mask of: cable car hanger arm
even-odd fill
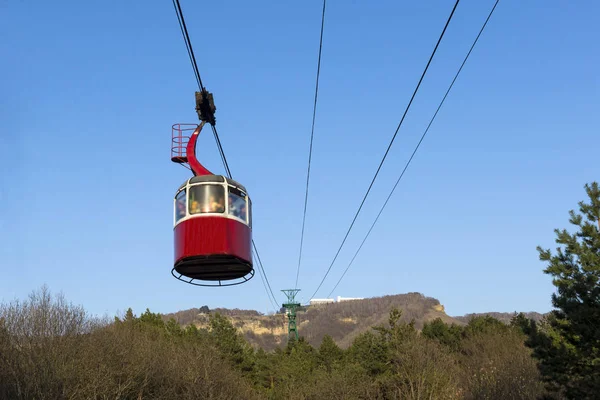
[[[194,131],[191,136],[188,142],[186,150],[187,158],[192,171],[195,176],[208,175],[215,175],[207,169],[200,163],[196,157],[195,152],[197,140],[200,133],[202,129],[206,122],[202,121]]]

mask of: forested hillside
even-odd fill
[[[372,321],[375,325],[350,339],[343,331],[349,346],[341,349],[327,334],[314,346],[302,337],[270,352],[251,347],[226,316],[216,312],[204,314],[208,321],[206,328],[198,329],[193,322],[183,326],[172,318],[165,322],[164,317],[149,310],[137,317],[129,310],[124,316],[110,320],[99,320],[88,316],[83,308],[70,304],[60,296],[53,297],[44,287],[28,299],[0,305],[0,399],[100,399],[104,398],[141,399],[429,399],[534,399],[545,393],[536,364],[525,344],[526,337],[517,318],[509,326],[490,317],[477,317],[464,326],[446,324],[440,317],[423,324],[420,333],[411,317],[432,318],[437,301],[417,295],[388,296],[370,301],[310,309],[302,315],[317,326],[327,319],[355,318],[390,307],[383,322],[378,315]],[[322,333],[306,328],[313,341]],[[402,301],[407,309],[399,309],[394,304]],[[261,317],[249,312],[246,317]]]
[[[472,318],[488,316],[492,317],[505,323],[510,323],[511,319],[518,313],[514,312],[510,313],[506,312],[488,312],[486,313],[470,313],[463,316],[454,316],[453,319],[466,323],[468,323]],[[539,313],[535,312],[520,312],[527,318],[539,322],[544,318],[544,314]]]

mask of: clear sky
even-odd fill
[[[0,301],[23,298],[43,284],[93,313],[114,315],[131,307],[138,314],[147,308],[163,313],[200,306],[272,310],[259,276],[244,285],[227,288],[201,288],[185,284],[170,276],[173,255],[172,200],[178,186],[189,177],[189,171],[170,161],[171,124],[198,121],[194,108],[195,81],[171,1],[69,1],[47,2],[23,0],[0,3],[0,163],[2,180],[0,202]],[[553,228],[568,227],[568,211],[585,198],[583,184],[600,179],[599,3],[591,0],[502,0],[406,174],[357,259],[332,296],[367,297],[416,292],[439,299],[450,315],[490,311],[550,311],[553,288],[535,247],[555,248]],[[269,279],[281,304],[283,297],[279,290],[294,287],[299,249],[322,2],[218,2],[180,0],[204,84],[214,95],[218,130],[234,178],[246,186],[254,204],[254,236]],[[329,1],[327,9],[304,250],[299,283],[301,302],[308,300],[328,268],[391,138],[455,1]],[[462,0],[355,227],[317,297],[326,297],[353,255],[406,162],[495,1],[491,0]],[[198,157],[213,172],[224,173],[214,140],[208,128],[199,140]]]

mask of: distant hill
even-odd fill
[[[416,293],[394,295],[307,307],[305,311],[299,311],[297,318],[299,334],[305,337],[313,346],[319,346],[324,336],[328,334],[342,347],[347,347],[357,335],[370,329],[375,325],[386,323],[392,306],[401,309],[403,313],[402,320],[409,321],[414,318],[417,328],[421,329],[424,323],[439,317],[446,322],[463,325],[462,322],[445,314],[444,308],[438,300]],[[206,327],[209,321],[209,313],[218,312],[229,317],[232,322],[252,345],[269,350],[287,343],[287,320],[284,314],[265,315],[253,310],[208,309],[208,307],[201,307],[164,315],[164,319],[173,318],[182,325],[193,323],[199,328]]]
[[[314,346],[318,347],[325,335],[330,335],[339,346],[345,348],[349,346],[355,337],[377,325],[386,323],[392,306],[402,310],[402,320],[408,322],[414,318],[416,328],[421,330],[425,322],[440,318],[445,322],[450,324],[465,325],[472,317],[480,315],[489,315],[508,324],[514,313],[501,313],[469,314],[459,317],[448,316],[438,300],[419,293],[409,293],[340,302],[308,307],[297,314],[297,319],[299,334],[307,339]],[[198,328],[208,327],[209,313],[217,312],[230,318],[233,324],[253,346],[262,348],[268,351],[287,343],[287,320],[284,314],[265,315],[254,310],[209,309],[205,306],[163,315],[164,319],[174,318],[181,325],[195,324]],[[527,317],[539,320],[544,316],[538,313],[524,313]]]
[[[445,314],[444,308],[437,299],[425,296],[419,293],[411,293],[407,294],[394,295],[342,302],[310,307],[305,313],[299,314],[299,333],[304,336],[312,344],[318,346],[326,334],[330,335],[341,347],[348,347],[356,336],[368,330],[373,326],[387,323],[390,311],[394,306],[402,311],[402,320],[408,322],[414,318],[417,329],[421,329],[424,323],[439,317],[445,322],[450,323],[462,324],[461,322],[452,318]]]

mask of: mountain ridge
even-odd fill
[[[395,307],[402,311],[402,320],[408,322],[414,320],[416,329],[421,330],[424,324],[437,318],[448,324],[466,325],[471,318],[482,316],[490,316],[508,324],[515,313],[502,312],[470,313],[463,316],[450,316],[446,314],[444,307],[439,300],[416,292],[391,295],[301,307],[297,313],[298,332],[311,344],[318,347],[325,335],[329,335],[342,349],[350,346],[355,337],[375,326],[387,323],[390,310]],[[229,318],[238,330],[252,346],[270,351],[287,343],[287,319],[284,313],[264,314],[256,310],[217,308],[211,310],[208,305],[161,315],[165,321],[172,318],[181,325],[193,324],[198,328],[208,328],[211,313],[218,313]],[[542,319],[544,315],[536,312],[525,312],[525,316],[537,320]]]

